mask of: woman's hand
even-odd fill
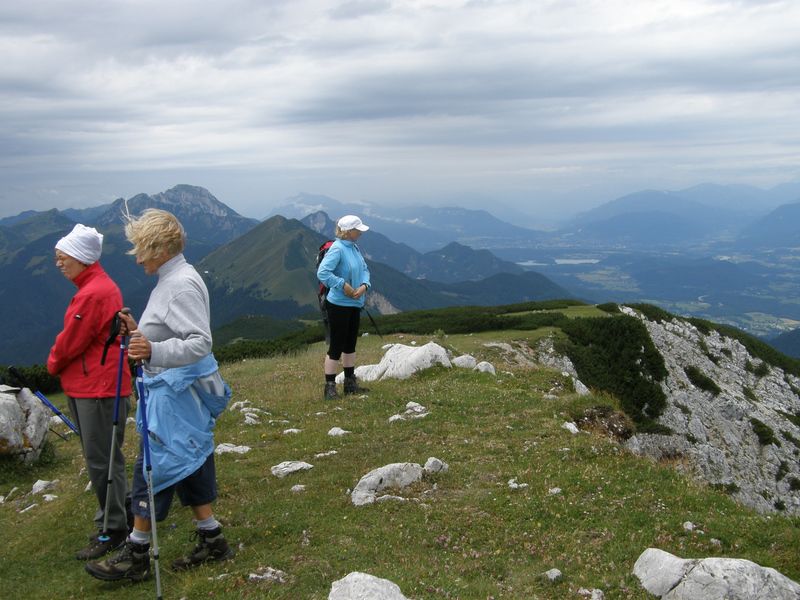
[[[135,330],[130,333],[130,341],[128,347],[128,356],[133,360],[138,362],[140,361],[149,360],[151,356],[151,345],[148,339],[141,334],[138,330]]]
[[[353,290],[353,294],[350,296],[354,299],[359,299],[366,293],[367,289],[366,283],[361,285],[357,289]]]
[[[137,330],[137,323],[130,313],[130,309],[124,308],[117,313],[120,320],[120,331],[119,335],[124,336],[128,336]]]

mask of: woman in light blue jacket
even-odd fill
[[[340,359],[344,370],[344,394],[365,393],[367,389],[359,386],[355,377],[356,347],[360,323],[360,311],[364,307],[366,293],[370,286],[370,274],[366,263],[356,243],[362,233],[370,229],[356,215],[346,215],[339,219],[336,229],[336,240],[328,250],[319,265],[317,273],[318,280],[329,289],[326,299],[326,304],[330,329],[330,343],[324,362],[324,373],[325,377],[324,398],[330,400],[338,398],[335,380],[338,370],[338,364]]]

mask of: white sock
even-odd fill
[[[197,529],[204,531],[211,531],[221,527],[221,523],[218,522],[213,515],[205,519],[196,521],[195,520]]]
[[[128,536],[127,541],[137,544],[142,545],[149,545],[150,541],[150,531],[142,531],[134,528]]]

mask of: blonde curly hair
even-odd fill
[[[128,241],[132,243],[134,247],[127,253],[135,256],[142,261],[150,260],[165,255],[170,258],[182,252],[185,246],[186,235],[183,227],[175,215],[165,210],[151,208],[147,209],[138,217],[131,216],[127,211],[123,215],[125,223],[125,234]]]

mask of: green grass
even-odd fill
[[[649,599],[631,572],[635,560],[647,547],[658,547],[683,557],[727,556],[747,558],[800,580],[800,519],[760,515],[735,503],[724,493],[686,478],[671,466],[636,458],[605,437],[587,434],[573,435],[560,427],[580,406],[615,404],[608,396],[577,398],[560,372],[501,363],[502,352],[482,346],[487,341],[535,340],[542,332],[509,332],[442,336],[436,340],[456,352],[494,361],[499,376],[436,367],[405,381],[372,382],[368,398],[348,398],[334,404],[322,402],[321,345],[290,355],[225,364],[222,372],[234,390],[234,398],[270,412],[274,423],[247,427],[240,412],[227,411],[218,422],[216,440],[252,446],[250,454],[217,456],[219,494],[215,512],[238,551],[235,560],[177,575],[166,570],[168,563],[190,547],[190,512],[176,504],[159,530],[164,598],[326,599],[333,581],[356,569],[395,581],[409,599],[574,598],[579,587],[604,589],[606,598]],[[19,598],[143,598],[155,593],[153,581],[132,585],[105,584],[88,577],[72,554],[87,540],[95,501],[86,486],[77,439],[54,439],[41,465],[29,469],[0,463],[0,495],[17,486],[27,491],[37,479],[59,479],[55,500],[20,514],[28,500],[0,504],[0,581]],[[451,469],[402,491],[388,491],[417,501],[353,507],[348,492],[366,472],[392,462],[425,462],[431,455],[446,461]],[[360,364],[378,362],[388,341],[426,343],[431,336],[387,336],[384,341],[373,335],[359,340]],[[286,460],[306,460],[315,468],[280,480],[270,474],[270,467]],[[429,408],[425,419],[390,424],[387,419],[413,400]],[[287,572],[286,584],[250,583],[247,575],[268,566]],[[549,584],[539,575],[554,566],[565,574],[561,583]],[[125,452],[132,457],[137,437],[129,425]],[[514,477],[530,487],[511,491],[506,482]],[[335,438],[326,435],[336,425],[353,433]],[[687,519],[698,525],[703,535],[682,530]],[[313,455],[335,449],[338,454],[316,459]],[[301,494],[290,491],[296,483],[308,486]],[[282,434],[290,426],[303,430],[298,434]],[[549,495],[552,487],[561,487],[561,494]]]

